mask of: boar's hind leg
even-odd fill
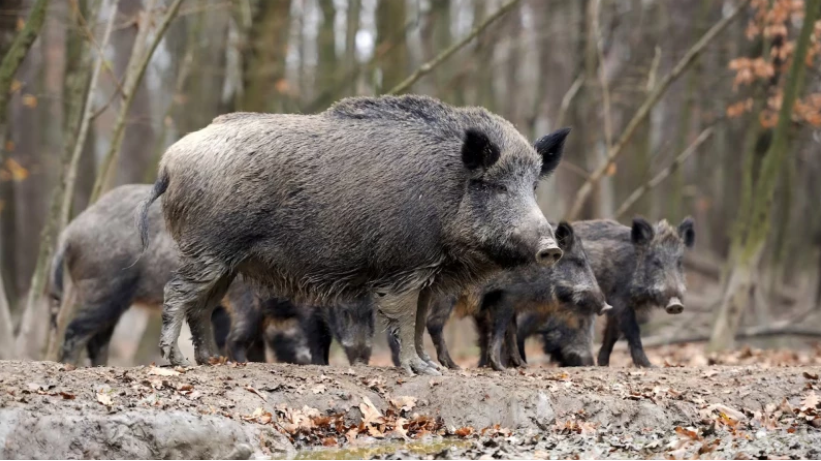
[[[400,294],[377,294],[375,298],[376,305],[381,313],[388,319],[388,329],[394,331],[399,344],[399,358],[400,366],[411,375],[415,373],[433,375],[440,375],[438,370],[419,356],[416,346],[416,324],[420,293],[416,290]]]
[[[178,341],[183,323],[187,318],[195,351],[195,358],[198,364],[208,364],[210,358],[218,356],[218,352],[211,322],[211,314],[226,292],[234,276],[224,266],[210,259],[207,263],[186,262],[166,285],[164,290],[163,325],[160,343],[161,354],[172,364],[184,366],[188,364],[179,347]]]
[[[102,339],[106,342],[110,340],[111,335],[98,337],[102,333],[110,329],[113,330],[122,314],[129,307],[131,300],[131,292],[119,291],[122,296],[114,301],[110,298],[105,302],[98,304],[92,304],[82,308],[76,318],[71,321],[66,330],[65,336],[61,351],[60,362],[78,364],[81,351],[85,349],[91,352],[91,342],[95,339]],[[90,356],[93,365],[105,365],[105,361],[94,364],[94,358]],[[93,349],[99,349],[100,341]]]
[[[450,299],[439,299],[432,305],[432,309],[427,320],[426,325],[437,352],[437,357],[440,363],[444,366],[451,369],[457,369],[461,368],[451,358],[443,332],[444,327],[452,312],[454,304]]]
[[[114,332],[115,326],[113,325],[96,334],[87,344],[87,351],[92,367],[103,366],[107,365],[109,354],[109,345]]]

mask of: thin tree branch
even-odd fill
[[[596,36],[596,46],[598,61],[598,73],[602,94],[605,143],[607,152],[611,149],[612,143],[612,123],[610,99],[609,89],[605,69],[605,59],[602,42],[603,40],[601,32],[599,20],[601,0],[593,0],[595,4],[594,24],[593,25]]]
[[[614,214],[614,218],[618,219],[626,212],[645,194],[660,184],[683,164],[712,133],[714,128],[709,127],[702,131],[698,137],[665,168],[654,177],[634,190],[622,204]]]
[[[471,32],[465,37],[442,52],[431,60],[423,64],[407,78],[385,94],[394,95],[402,93],[409,89],[414,83],[433,70],[445,61],[452,55],[469,43],[494,22],[506,14],[511,9],[518,4],[521,0],[509,0],[496,11],[479,24],[475,26]]]
[[[85,18],[78,11],[77,15],[78,19],[78,25],[85,34],[87,39],[95,49],[112,81],[113,81],[117,91],[112,95],[111,99],[114,99],[114,94],[118,94],[122,97],[125,97],[125,92],[120,81],[104,56],[105,56],[104,50],[107,44],[104,40],[102,47],[98,44]],[[116,15],[116,10],[114,14]]]
[[[556,118],[556,127],[562,127],[566,116],[566,114],[572,101],[578,93],[583,83],[584,77],[580,74],[574,81],[562,99],[559,112]],[[585,171],[585,179],[588,177],[587,173]]]
[[[90,203],[96,202],[102,192],[124,138],[127,114],[153,54],[182,4],[183,0],[175,0],[165,13],[152,41],[147,50],[131,58],[128,66],[125,87],[125,98],[121,106],[115,123],[109,148],[103,160],[100,171],[95,181],[90,199]],[[145,11],[151,11],[150,7]]]
[[[631,139],[639,126],[649,115],[651,110],[676,80],[695,62],[697,58],[709,44],[735,20],[746,7],[750,0],[743,0],[732,13],[717,23],[695,43],[669,73],[655,87],[630,121],[619,139],[608,152],[605,160],[591,175],[578,191],[568,214],[565,219],[572,221],[577,219],[586,201],[595,186],[621,154],[624,148]]]

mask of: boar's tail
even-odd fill
[[[64,288],[63,285],[65,250],[66,252],[66,245],[60,245],[52,261],[51,275],[50,290],[50,294],[53,299],[60,301],[62,298]]]
[[[148,213],[150,207],[155,200],[165,193],[169,184],[169,178],[167,173],[164,169],[160,171],[158,179],[155,182],[150,195],[143,205],[139,217],[139,229],[142,247],[143,252],[148,247],[149,239]]]

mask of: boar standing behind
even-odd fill
[[[163,288],[179,264],[179,255],[174,240],[166,233],[159,204],[148,209],[148,230],[152,236],[151,246],[141,255],[138,233],[134,227],[134,214],[150,193],[151,185],[124,185],[111,190],[102,196],[99,201],[78,215],[59,236],[58,247],[53,260],[49,287],[52,306],[52,323],[54,323],[64,295],[64,276],[74,285],[74,301],[78,306],[77,314],[67,327],[59,361],[77,364],[84,347],[93,366],[107,365],[108,347],[119,319],[132,304],[159,307],[162,303]],[[222,320],[224,312],[221,308],[215,311],[213,320],[223,335],[214,339],[219,343],[224,343],[225,329]]]
[[[439,374],[422,347],[423,323],[431,294],[451,291],[503,269],[536,262],[550,266],[562,257],[551,228],[536,203],[534,190],[540,178],[556,169],[568,129],[543,137],[533,148],[508,121],[481,108],[455,108],[424,96],[346,98],[319,115],[298,115],[238,113],[218,117],[208,127],[185,136],[169,148],[162,159],[151,202],[163,194],[163,211],[168,228],[183,253],[183,267],[165,287],[161,352],[173,365],[187,364],[176,343],[184,320],[188,321],[192,333],[197,363],[205,363],[217,353],[208,317],[237,273],[291,300],[329,305],[337,298],[346,302],[370,296],[398,333],[401,366],[408,372]]]
[[[695,239],[694,222],[688,216],[676,229],[663,219],[654,226],[642,218],[633,219],[632,228],[610,220],[579,221],[573,224],[576,231],[584,240],[590,262],[599,284],[613,308],[608,314],[602,345],[598,355],[598,366],[607,366],[614,345],[621,335],[626,338],[634,365],[641,367],[652,366],[643,349],[637,316],[644,314],[653,307],[663,307],[670,314],[680,313],[684,308],[682,300],[686,290],[683,263],[685,250],[692,247]]]

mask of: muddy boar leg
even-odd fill
[[[488,356],[489,362],[492,368],[497,371],[501,371],[505,370],[505,365],[502,361],[502,349],[505,335],[514,313],[512,307],[508,305],[503,295],[495,299],[486,298],[486,304],[482,307],[489,312],[490,316],[489,328],[490,336],[489,341]]]
[[[444,366],[451,369],[461,369],[450,357],[449,352],[443,332],[444,327],[451,315],[454,304],[449,302],[443,305],[440,299],[428,316],[426,324],[427,329],[436,349],[439,362]]]
[[[81,351],[87,348],[89,343],[94,337],[110,328],[114,328],[122,314],[130,305],[133,291],[126,294],[120,290],[120,298],[114,301],[110,300],[97,304],[92,304],[80,308],[79,314],[71,322],[66,329],[65,338],[61,350],[60,361],[64,363],[78,364]]]
[[[623,316],[620,325],[623,332],[628,343],[629,348],[634,365],[638,367],[651,368],[655,368],[647,357],[645,353],[641,342],[640,329],[639,325],[637,321],[635,312],[632,308],[624,309]]]
[[[505,347],[507,351],[507,358],[509,363],[516,367],[525,367],[527,366],[519,351],[517,329],[515,315],[513,320],[509,323],[505,333]]]
[[[375,301],[378,309],[388,320],[389,328],[394,329],[399,345],[399,357],[400,367],[411,375],[415,374],[442,375],[438,370],[419,357],[415,343],[416,333],[416,321],[419,302],[419,291],[410,291],[402,294],[376,294]]]
[[[453,360],[449,354],[449,352],[443,332],[444,324],[438,317],[428,320],[427,324],[427,328],[436,349],[439,362],[444,366],[451,369],[461,369]]]
[[[87,351],[92,367],[103,366],[107,366],[109,355],[109,345],[115,329],[115,326],[111,326],[95,335],[88,343],[86,347]]]
[[[618,339],[620,334],[619,321],[617,316],[608,312],[607,314],[606,325],[602,341],[602,345],[598,355],[597,366],[609,366],[609,360],[614,346]]]
[[[417,304],[416,318],[414,332],[414,341],[416,350],[419,357],[437,370],[444,370],[443,366],[433,360],[426,351],[424,345],[424,335],[426,328],[432,297],[430,290],[426,288],[420,292]]]
[[[304,331],[309,340],[311,356],[311,363],[317,365],[329,365],[329,353],[332,342],[332,333],[319,308],[314,311],[305,322]]]
[[[398,329],[389,326],[386,332],[387,340],[391,353],[392,360],[395,366],[400,367],[400,357],[399,359],[400,347],[398,336]]]
[[[485,312],[481,312],[474,315],[474,322],[477,330],[478,344],[480,351],[480,358],[477,366],[481,368],[487,367],[489,363],[488,356],[490,331],[489,333],[488,317]]]
[[[186,261],[179,270],[166,285],[164,291],[164,303],[162,316],[163,324],[160,340],[161,355],[173,365],[185,366],[189,364],[179,348],[178,341],[183,323],[187,318],[192,335],[195,351],[195,358],[199,364],[207,364],[209,358],[218,354],[210,320],[211,312],[219,303],[234,276],[223,265],[212,260]]]

